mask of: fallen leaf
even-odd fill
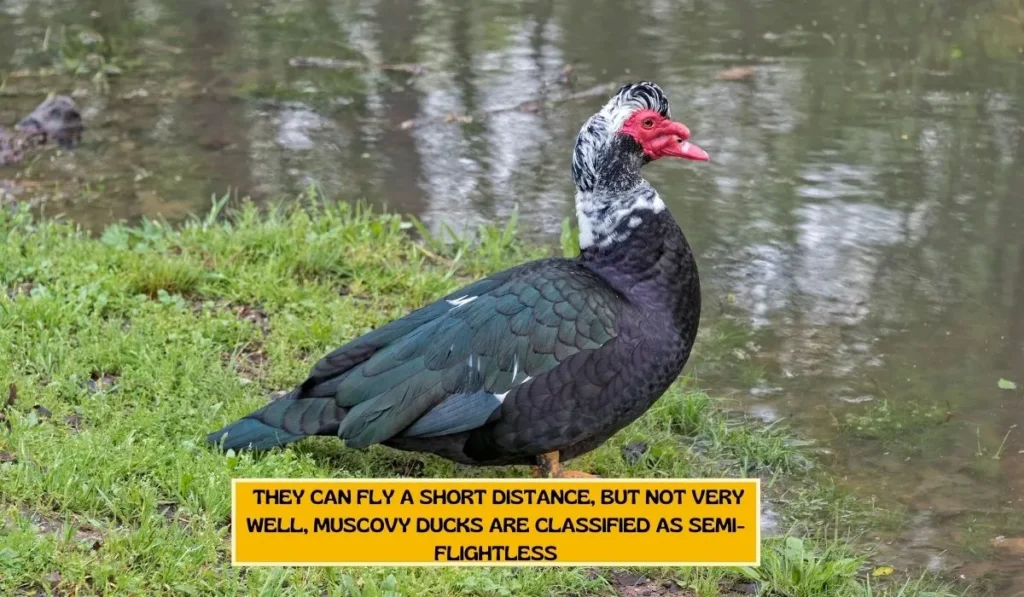
[[[1005,390],[1013,390],[1017,389],[1017,385],[1015,382],[1001,378],[1000,378],[998,382],[998,388]]]
[[[756,72],[754,68],[749,66],[737,66],[723,71],[719,72],[716,78],[719,80],[728,81],[741,81],[746,80],[754,76]]]
[[[1024,537],[1013,537],[997,536],[990,541],[990,543],[994,548],[1012,555],[1024,555]]]
[[[880,566],[875,568],[872,572],[872,576],[877,577],[885,576],[889,576],[893,574],[894,568],[890,566]]]
[[[473,122],[473,117],[468,115],[449,114],[444,117],[444,122],[447,123],[457,122],[467,124]]]
[[[48,409],[41,405],[37,404],[33,406],[33,410],[37,415],[40,419],[44,419],[52,417],[52,412]]]
[[[543,103],[539,100],[529,100],[521,103],[516,106],[516,109],[522,112],[531,113],[536,113],[540,111],[543,107]]]
[[[18,462],[18,458],[15,454],[7,452],[0,452],[0,463],[14,463]]]
[[[562,70],[557,78],[557,82],[564,85],[570,84],[574,78],[573,72],[575,67],[571,64],[567,64]]]
[[[958,572],[961,577],[969,582],[973,582],[981,578],[997,569],[997,563],[990,561],[984,561],[982,562],[969,562],[958,569]]]

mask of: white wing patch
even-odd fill
[[[496,393],[492,394],[499,400],[498,401],[503,403],[506,397],[512,390],[509,390],[501,394]],[[518,383],[513,387],[518,387],[530,381],[534,377],[528,376]]]
[[[534,378],[531,376],[527,376],[520,381],[516,381],[520,373],[519,362],[518,355],[514,355],[514,359],[511,384],[512,383],[514,388],[522,385]],[[496,393],[494,395],[499,401],[503,403],[506,396],[511,390],[505,392],[500,394]]]
[[[478,298],[478,296],[467,295],[465,296],[459,297],[452,299],[447,300],[448,303],[454,307],[459,307],[463,305],[468,304],[472,302]]]

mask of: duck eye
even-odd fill
[[[647,118],[642,121],[642,127],[646,129],[649,129],[653,128],[654,124],[654,120],[651,118]]]

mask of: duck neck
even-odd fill
[[[625,192],[597,194],[598,190],[588,193],[577,189],[577,212],[580,230],[581,263],[600,275],[633,303],[652,313],[670,313],[674,323],[685,336],[695,329],[700,310],[700,289],[696,262],[684,234],[654,189],[642,178],[639,184]]]
[[[576,189],[576,208],[579,230],[579,242],[582,251],[610,246],[632,235],[641,222],[640,215],[646,212],[659,213],[665,210],[665,206],[655,190],[641,175],[641,168],[650,161],[633,138],[626,135],[616,135],[604,145],[598,143],[594,134],[580,134],[574,153],[572,171]]]

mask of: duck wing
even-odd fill
[[[581,352],[597,350],[616,338],[616,320],[626,300],[600,277],[575,260],[547,259],[519,266],[474,283],[334,350],[314,366],[309,377],[286,397],[209,436],[211,442],[225,441],[224,447],[270,447],[311,435],[338,435],[351,447],[364,447],[398,437],[433,437],[471,430],[496,420],[507,397]]]

